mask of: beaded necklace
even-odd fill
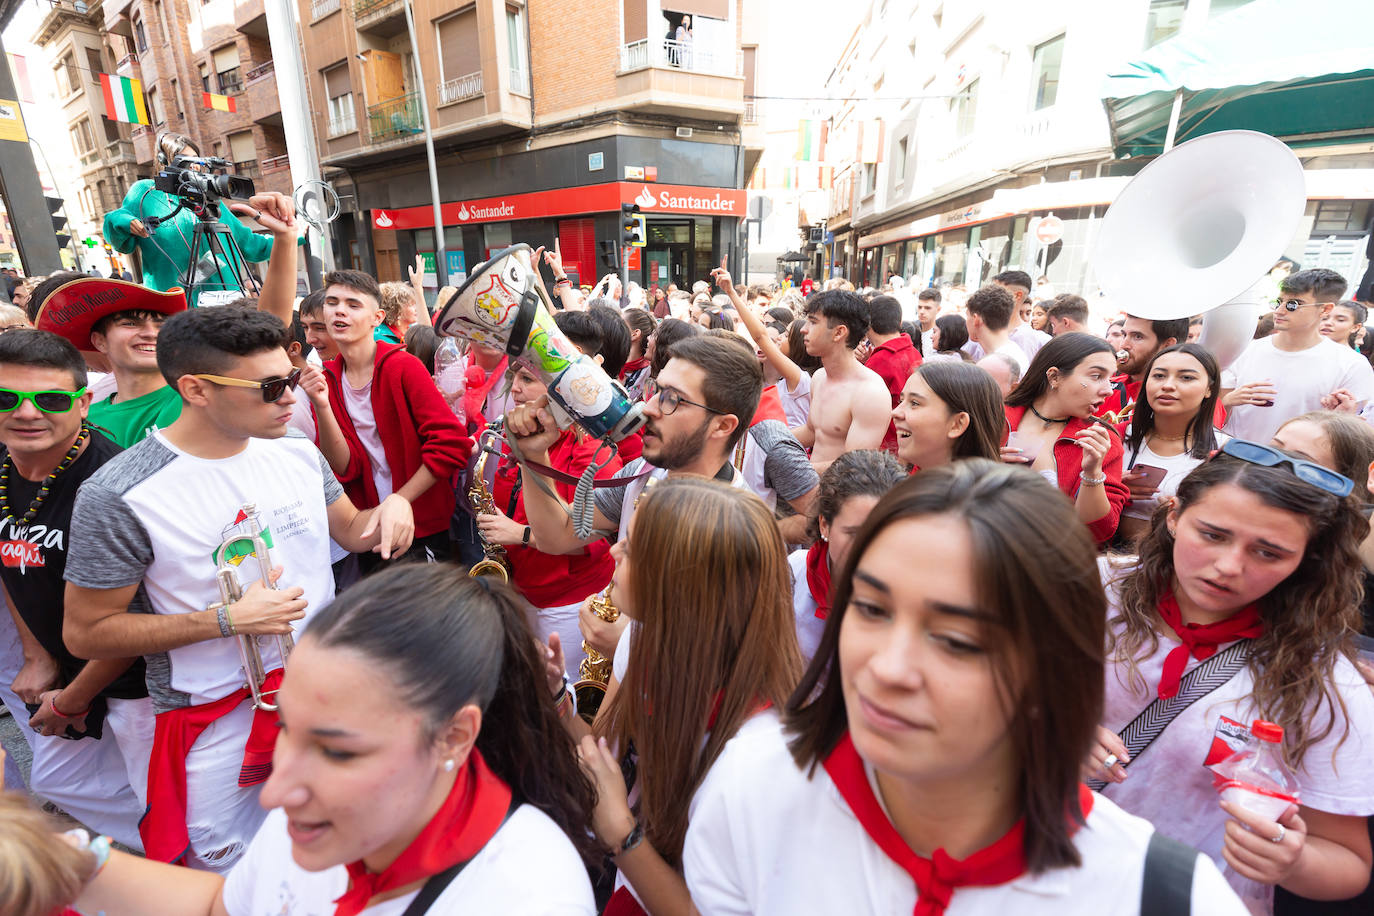
[[[89,437],[90,429],[84,424],[75,442],[55,469],[46,477],[22,518],[16,518],[9,504],[8,495],[8,485],[13,465],[12,457],[7,453],[0,467],[0,520],[11,519],[18,526],[28,525],[36,516],[57,477],[72,463]]]

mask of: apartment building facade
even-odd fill
[[[77,195],[80,213],[98,227],[106,213],[121,206],[129,187],[139,179],[152,178],[160,168],[156,160],[156,137],[163,129],[183,134],[195,142],[203,155],[224,157],[234,163],[234,173],[254,180],[258,189],[292,193],[273,64],[262,0],[52,0],[34,40],[48,55],[63,115],[70,129],[72,152],[81,163],[81,187]],[[151,125],[132,125],[107,119],[99,74],[107,73],[141,80]],[[206,109],[202,92],[228,95],[234,99],[234,112]]]
[[[560,247],[567,268],[584,284],[615,270],[621,204],[638,203],[647,218],[647,247],[625,253],[630,278],[644,286],[699,279],[736,246],[745,200],[740,123],[744,113],[744,55],[739,39],[740,0],[412,0],[419,57],[412,54],[404,6],[399,0],[298,0],[307,81],[325,176],[341,194],[346,216],[334,225],[338,262],[374,271],[383,279],[398,279],[415,255],[435,252],[435,232],[420,105],[422,83],[435,150],[448,275],[454,283],[493,252],[517,242]]]
[[[1096,291],[1090,260],[1098,223],[1116,195],[1150,158],[1116,158],[1101,94],[1106,74],[1161,42],[1199,29],[1251,0],[1126,0],[1106,7],[1056,0],[1030,5],[995,0],[959,5],[933,0],[873,0],[830,76],[830,96],[852,100],[834,107],[829,135],[849,157],[838,163],[827,226],[831,246],[816,255],[817,267],[828,266],[860,282],[878,286],[895,273],[918,285],[961,284],[970,290],[1000,270],[1013,267],[1048,276],[1058,289]],[[1321,246],[1367,234],[1370,202],[1357,199],[1370,185],[1371,150],[1351,146],[1324,148],[1298,149],[1308,173],[1310,199],[1306,219],[1288,254],[1309,267],[1325,262]],[[855,126],[882,123],[881,154],[868,163],[853,155]],[[1063,222],[1060,237],[1048,242],[1036,234],[1042,218],[1051,214]]]

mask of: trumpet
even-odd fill
[[[469,577],[490,577],[498,579],[504,583],[509,583],[511,570],[506,550],[501,546],[488,541],[478,528],[478,533],[483,547],[484,557],[472,566],[468,573]],[[479,441],[479,456],[473,467],[472,483],[466,492],[474,514],[496,514],[497,510],[491,493],[486,484],[484,475],[485,465],[489,452]]]
[[[582,649],[586,656],[579,666],[579,680],[573,685],[578,714],[589,723],[593,721],[605,696],[613,665],[613,659],[602,655],[584,639]],[[605,590],[592,598],[588,608],[603,621],[613,623],[619,619],[620,611],[612,601],[612,587],[609,583]]]
[[[256,560],[260,581],[265,588],[275,589],[270,576],[273,565],[255,504],[247,504],[242,507],[241,519],[234,532],[224,539],[216,552],[217,559],[216,580],[220,595],[220,602],[209,605],[207,609],[217,611],[242,598],[245,590],[236,570],[235,560],[244,562],[249,558],[241,553],[231,558],[230,549],[247,540],[252,546],[252,558]],[[275,712],[279,707],[267,701],[266,697],[276,691],[263,692],[267,672],[264,666],[260,645],[261,636],[242,634],[237,637],[241,663],[255,707],[266,712]],[[284,665],[294,645],[293,636],[289,633],[274,636]]]

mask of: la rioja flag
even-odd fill
[[[101,73],[100,78],[106,109],[106,117],[111,120],[135,124],[147,125],[151,123],[144,99],[141,80]]]

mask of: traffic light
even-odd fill
[[[67,248],[71,240],[69,234],[61,231],[66,227],[67,219],[65,215],[59,215],[59,211],[63,209],[64,203],[62,198],[45,196],[45,200],[51,216],[53,228],[59,250]]]
[[[621,204],[621,216],[620,247],[627,249],[635,245],[636,237],[641,225],[640,208],[638,204]]]

